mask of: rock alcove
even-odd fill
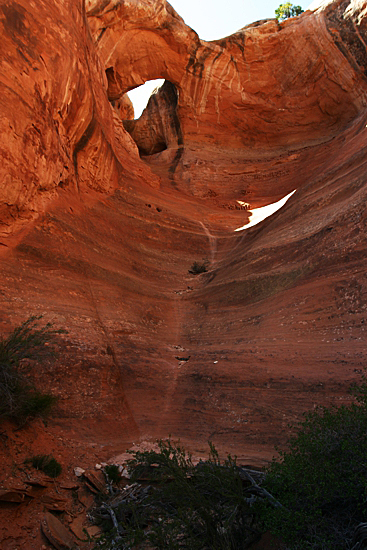
[[[183,144],[182,133],[179,119],[177,114],[178,94],[176,87],[170,82],[165,80],[162,86],[154,93],[150,97],[146,108],[138,120],[124,120],[123,123],[125,128],[132,137],[137,145],[141,156],[150,156],[168,149],[176,149]]]
[[[69,331],[59,341],[59,358],[52,367],[39,365],[34,380],[60,397],[57,416],[49,422],[47,434],[64,453],[80,452],[80,439],[123,450],[132,442],[172,434],[197,453],[210,438],[221,452],[231,452],[250,462],[261,464],[273,455],[273,444],[286,437],[286,426],[316,404],[348,401],[347,388],[362,366],[365,352],[366,279],[365,272],[367,103],[366,58],[366,22],[363,3],[336,2],[281,23],[271,19],[247,27],[230,37],[211,42],[202,41],[165,0],[124,1],[120,0],[40,0],[36,3],[22,0],[0,8],[4,53],[2,69],[1,136],[1,329],[5,334],[31,314],[38,314]],[[160,77],[166,80],[141,117],[135,121],[125,93],[145,81]],[[249,219],[242,202],[251,210],[274,203],[298,188],[279,212],[244,232],[234,232]],[[196,276],[188,273],[194,262],[208,262],[208,271]],[[191,357],[178,363],[176,357]]]

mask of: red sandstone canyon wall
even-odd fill
[[[5,333],[34,313],[69,331],[60,342],[60,356],[53,366],[38,366],[35,379],[61,398],[49,429],[57,425],[76,434],[85,428],[101,441],[113,438],[128,441],[174,435],[199,452],[210,437],[220,448],[254,460],[269,458],[275,443],[285,439],[288,423],[319,403],[345,402],[349,383],[364,365],[366,312],[365,239],[366,211],[366,20],[362,6],[338,1],[280,24],[272,19],[250,25],[231,36],[211,43],[200,40],[165,0],[114,0],[15,1],[0,2],[2,33],[0,122],[1,128],[0,205],[1,327]],[[153,96],[140,119],[135,122],[125,92],[152,78],[166,78],[165,86]],[[244,232],[233,232],[250,218],[242,203],[254,208],[271,203],[297,189],[286,205],[273,216]],[[194,261],[208,260],[208,272],[195,277],[188,272]]]

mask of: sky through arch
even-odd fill
[[[285,0],[229,0],[225,1],[221,0],[171,0],[169,2],[180,16],[184,19],[185,23],[196,31],[201,39],[206,40],[212,40],[219,39],[234,33],[243,27],[258,20],[275,17],[275,9]],[[134,105],[135,114],[135,118],[139,118],[142,111],[145,107],[152,91],[157,85],[157,81],[151,81],[151,82],[132,91],[128,94]],[[305,5],[301,5],[305,10]]]

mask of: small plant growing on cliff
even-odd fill
[[[197,275],[208,271],[208,264],[209,264],[208,260],[206,260],[201,263],[200,263],[196,261],[192,264],[191,268],[188,270],[190,274]]]
[[[57,399],[50,394],[40,392],[33,386],[25,375],[22,359],[41,360],[54,354],[54,348],[50,346],[56,334],[65,333],[65,330],[54,330],[50,322],[40,327],[38,323],[42,316],[32,316],[18,327],[6,338],[0,339],[0,417],[8,417],[22,423],[30,417],[39,416],[46,416]]]
[[[292,4],[289,2],[282,4],[275,10],[275,15],[278,20],[278,21],[282,21],[288,18],[298,16],[304,11],[301,6],[296,6]]]
[[[51,455],[36,455],[32,457],[25,460],[25,464],[31,464],[34,469],[40,470],[50,477],[55,478],[59,476],[62,471],[62,467],[60,463]]]

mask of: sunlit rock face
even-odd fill
[[[165,0],[101,0],[27,1],[2,3],[1,117],[1,328],[6,332],[33,313],[69,330],[60,343],[60,355],[51,372],[41,365],[35,374],[42,385],[60,396],[56,420],[77,435],[84,421],[94,428],[93,436],[130,442],[172,434],[200,453],[209,437],[223,451],[235,452],[253,462],[269,458],[274,444],[287,437],[287,425],[316,404],[344,401],[348,385],[364,365],[366,309],[365,245],[366,205],[366,21],[362,5],[337,2],[282,23],[272,20],[252,24],[232,36],[213,42],[202,42]],[[157,77],[167,81],[152,98],[137,122],[125,95],[128,90]],[[250,218],[245,208],[254,209],[278,200],[297,188],[281,211],[252,228],[236,233]],[[208,272],[196,276],[188,273],[194,262],[207,265]]]
[[[363,40],[363,22],[355,29],[351,10],[346,2],[338,7],[332,4],[324,12],[304,15],[279,24],[275,19],[256,23],[229,37],[209,43],[200,40],[165,2],[111,2],[90,2],[88,10],[89,20],[97,45],[97,50],[107,70],[113,72],[122,93],[153,78],[166,78],[176,87],[178,95],[178,112],[185,147],[179,161],[166,153],[162,155],[161,164],[169,158],[177,187],[184,192],[202,198],[239,199],[261,206],[279,199],[294,189],[294,182],[300,171],[309,173],[303,180],[304,185],[314,177],[309,148],[327,141],[338,134],[363,108],[365,99],[364,82],[365,51]],[[152,120],[147,114],[145,120],[151,134]],[[167,126],[167,120],[154,124]],[[351,16],[344,19],[344,11]]]
[[[168,149],[172,152],[179,153],[183,146],[182,132],[179,118],[177,112],[178,95],[175,86],[166,80],[158,92],[151,95],[148,106],[142,115],[138,120],[124,120],[124,128],[130,133],[138,147],[139,151],[142,156],[148,157]],[[160,164],[161,157],[157,157],[158,163]]]

